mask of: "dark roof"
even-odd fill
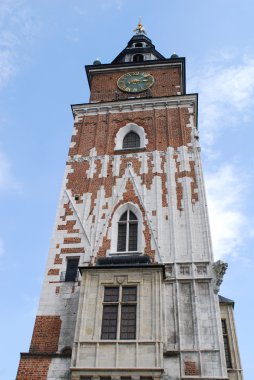
[[[152,43],[152,42],[146,35],[142,34],[136,34],[131,38],[126,47],[112,62],[112,64],[118,63],[122,62],[123,57],[127,54],[134,53],[132,54],[139,53],[152,53],[157,59],[162,60],[166,58],[158,52],[155,48],[155,47]],[[140,42],[146,42],[147,46],[142,48],[135,48],[131,47],[134,43],[138,43]]]
[[[96,266],[100,266],[125,265],[134,265],[147,264],[151,264],[151,260],[149,256],[147,255],[125,255],[121,256],[115,255],[117,256],[105,257],[101,257],[97,259],[97,260]]]
[[[230,304],[234,307],[235,302],[232,300],[227,298],[220,295],[219,296],[219,303],[223,303]]]

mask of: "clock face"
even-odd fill
[[[117,84],[117,85],[121,91],[135,93],[144,91],[151,87],[154,83],[154,79],[152,75],[148,73],[142,72],[132,72],[123,75],[118,79]]]

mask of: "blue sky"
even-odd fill
[[[254,132],[254,66],[253,23],[254,5],[253,0],[162,0],[152,1],[138,0],[1,0],[0,5],[0,206],[1,212],[0,227],[0,276],[1,304],[0,325],[2,341],[1,349],[0,379],[11,380],[15,378],[20,351],[26,352],[29,347],[55,215],[73,122],[70,104],[88,102],[89,92],[83,66],[91,63],[98,57],[104,63],[109,63],[123,49],[130,38],[140,16],[157,50],[167,57],[174,52],[187,58],[187,92],[199,92],[199,126],[215,257],[228,261],[229,265],[220,293],[236,301],[235,313],[242,363],[246,380],[253,380],[253,315],[254,309],[253,284],[254,262],[253,256],[254,218],[253,190],[254,178],[253,174],[254,160],[253,148]]]

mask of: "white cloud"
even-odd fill
[[[240,54],[235,51],[226,51],[216,54],[205,61],[198,63],[199,70],[191,74],[189,92],[199,92],[199,122],[202,135],[202,144],[206,158],[209,158],[208,163],[221,162],[225,156],[223,150],[217,151],[215,143],[220,135],[226,132],[228,128],[244,128],[244,124],[254,116],[254,59]],[[251,186],[251,178],[246,175],[247,171],[246,165],[244,170],[231,160],[231,164],[223,163],[215,172],[208,168],[208,172],[205,176],[212,238],[215,257],[222,258],[229,255],[233,257],[239,255],[241,249],[252,233],[249,218],[245,212],[247,197],[247,188]],[[228,136],[227,142],[230,143],[230,136]]]
[[[37,23],[36,28],[31,16],[30,12],[25,0],[1,0],[0,5],[0,90],[6,86],[9,81],[18,70],[20,64],[24,58],[27,44],[34,36],[38,27]],[[20,48],[22,44],[22,51]]]
[[[2,89],[9,80],[12,77],[16,70],[14,65],[12,53],[9,51],[0,51],[0,89]],[[0,37],[1,39],[1,35]]]
[[[190,83],[190,91],[199,92],[200,111],[199,116],[200,123],[204,134],[204,143],[209,145],[213,144],[216,137],[222,128],[233,127],[239,122],[241,126],[253,115],[254,99],[254,59],[246,56],[236,56],[235,52],[225,52],[198,64],[199,72],[195,71],[191,76]]]
[[[245,193],[245,189],[248,185],[248,181],[247,176],[239,174],[243,171],[233,165],[225,164],[219,168],[216,172],[209,173],[205,176],[209,214],[213,246],[215,258],[221,258],[228,255],[233,256],[237,256],[240,248],[244,242],[246,236],[251,234],[251,231],[243,210],[244,197]]]
[[[34,36],[38,29],[38,24],[35,26],[28,7],[25,0],[1,0],[0,5],[0,91],[5,87],[20,68],[20,66],[25,57],[28,43]],[[11,172],[11,167],[10,162],[6,155],[0,150],[0,191],[12,188],[16,189],[19,187]],[[3,123],[4,116],[1,114],[1,126]]]

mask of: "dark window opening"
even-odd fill
[[[232,364],[230,351],[229,342],[229,338],[227,328],[226,320],[224,318],[222,321],[221,319],[222,327],[223,337],[224,345],[225,355],[227,368],[232,368]]]
[[[130,132],[124,137],[123,142],[123,148],[139,148],[140,146],[140,137],[137,133],[133,132]]]
[[[117,327],[118,307],[118,305],[104,305],[103,310],[102,330],[101,339],[105,339],[109,340],[112,339],[116,339]]]
[[[137,43],[136,42],[135,47],[143,47],[143,44],[141,43]]]
[[[120,217],[118,224],[118,232],[117,251],[120,252],[124,252],[137,251],[138,229],[138,221],[136,216],[132,211],[128,210]]]
[[[78,276],[78,270],[79,258],[69,258],[67,261],[67,266],[66,270],[65,279],[66,282],[71,281],[76,281]]]
[[[128,287],[124,286],[122,287],[105,287],[104,292],[104,298],[103,311],[102,322],[101,339],[109,340],[124,339],[136,339],[136,317],[137,295],[137,286],[132,286]]]
[[[72,351],[71,347],[67,346],[68,347],[64,347],[61,351],[61,355],[65,357],[71,357],[72,353]]]
[[[133,57],[133,62],[140,63],[138,62],[143,62],[144,60],[144,56],[141,54],[135,54]]]

